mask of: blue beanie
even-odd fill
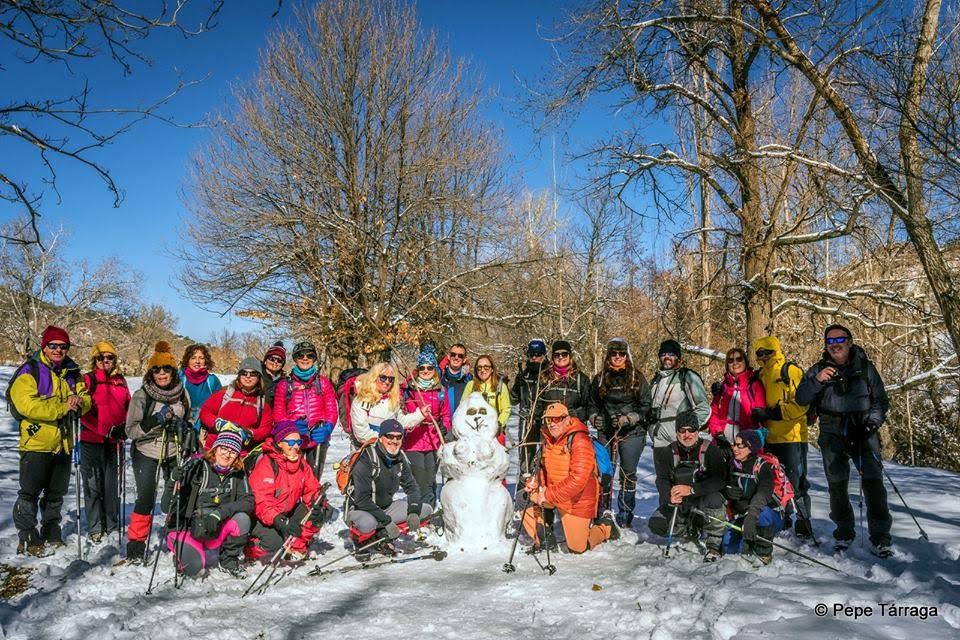
[[[438,363],[436,354],[434,350],[430,348],[426,348],[421,351],[417,358],[417,366],[426,365],[430,365],[438,369]]]

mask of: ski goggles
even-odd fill
[[[773,350],[763,349],[757,349],[755,355],[759,358],[763,358],[771,356],[775,353]]]

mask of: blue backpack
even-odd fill
[[[612,478],[613,474],[613,466],[610,454],[606,447],[595,437],[586,434],[590,439],[594,449],[596,466],[597,472],[601,480]],[[571,450],[573,438],[576,434],[582,432],[575,432],[568,437],[567,444],[567,448]]]

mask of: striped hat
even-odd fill
[[[243,441],[241,434],[237,431],[229,429],[225,429],[218,434],[213,444],[213,449],[221,446],[233,451],[238,455],[241,453]]]

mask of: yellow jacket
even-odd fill
[[[41,353],[33,357],[38,363],[37,373],[40,381],[31,374],[28,365],[22,365],[23,371],[14,379],[10,392],[11,402],[24,419],[20,423],[19,450],[50,453],[71,452],[73,444],[72,435],[66,427],[61,431],[60,424],[67,414],[67,398],[74,393],[81,398],[81,415],[90,410],[92,402],[87,392],[78,366],[68,357],[58,372],[53,370],[48,359]],[[67,379],[68,375],[76,381],[72,392]],[[40,395],[39,388],[49,389],[49,394]]]
[[[467,383],[462,396],[465,398],[475,391],[481,393],[488,404],[496,410],[498,414],[498,422],[502,432],[505,428],[511,412],[511,403],[509,391],[506,385],[499,378],[495,381],[491,379],[484,383],[474,377]]]
[[[784,384],[781,374],[786,360],[777,337],[770,336],[757,339],[754,343],[753,351],[760,349],[773,350],[774,354],[759,371],[760,380],[764,385],[767,408],[779,407],[783,416],[781,420],[767,420],[766,425],[769,431],[767,442],[774,444],[785,443],[804,443],[808,442],[807,407],[796,403],[796,391],[805,371],[800,366],[790,366],[785,369],[790,384]]]

